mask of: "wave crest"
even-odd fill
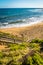
[[[0,24],[0,28],[6,28],[17,27],[21,27],[30,25],[38,23],[43,21],[43,16],[39,16],[41,17],[33,17],[20,20],[18,20],[14,22],[1,23]]]

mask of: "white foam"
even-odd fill
[[[43,12],[43,9],[31,9],[33,10],[29,10],[27,11],[38,12]]]
[[[7,22],[8,23],[2,23],[6,25],[9,23]]]
[[[7,28],[18,27],[30,26],[34,24],[36,24],[43,21],[43,16],[39,16],[41,17],[34,17],[28,18],[21,20],[24,22],[13,24],[15,23],[11,24],[6,23],[8,24],[4,23],[6,25],[4,26],[0,26],[0,28]]]
[[[8,28],[19,27],[30,26],[35,25],[33,24],[41,23],[39,22],[32,22],[29,24],[23,24],[25,23],[21,24],[17,24],[15,25],[13,24],[9,25],[0,27],[1,28]]]

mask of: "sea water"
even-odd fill
[[[15,27],[20,27],[25,26],[36,23],[38,22],[38,23],[43,21],[43,8],[0,8],[0,28]]]

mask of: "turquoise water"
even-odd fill
[[[0,8],[0,28],[3,27],[17,27],[27,25],[31,23],[43,21],[43,8]]]

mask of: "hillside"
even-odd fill
[[[30,40],[32,41],[28,41],[26,40],[25,42],[24,38],[25,39],[23,35],[22,34],[22,38],[17,36],[12,35],[7,33],[0,32],[0,65],[43,65],[43,40],[39,39],[35,39],[37,38]]]

